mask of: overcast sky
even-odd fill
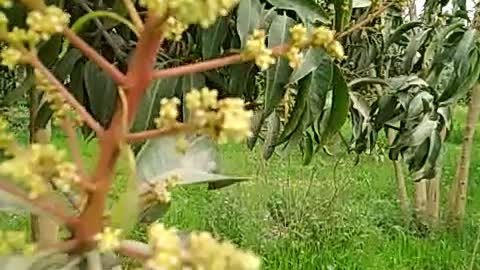
[[[420,14],[422,13],[424,2],[425,4],[425,0],[416,0],[417,13]],[[469,12],[469,13],[474,11],[475,2],[477,1],[471,0],[467,0],[467,9]],[[449,6],[451,6],[450,3]]]

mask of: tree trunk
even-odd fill
[[[428,225],[427,204],[427,182],[426,180],[422,180],[416,183],[415,182],[414,187],[415,217],[415,222],[423,227]]]
[[[438,228],[439,223],[440,209],[440,190],[442,173],[443,157],[443,153],[441,153],[438,162],[437,166],[438,170],[436,177],[432,179],[427,181],[427,202],[426,211],[429,222],[430,229],[434,230]],[[440,136],[443,144],[446,136],[446,126],[441,131]]]
[[[33,215],[30,216],[31,236],[32,241],[39,245],[40,247],[49,245],[54,244],[57,240],[59,229],[59,225],[52,220],[46,217],[42,217],[31,214]],[[36,124],[36,113],[38,108],[39,100],[38,94],[33,88],[30,94],[30,104],[29,108],[30,112],[29,135],[29,139],[30,143],[38,143],[45,144],[49,143],[51,135],[51,126],[49,121],[46,127],[42,128],[38,128]]]
[[[410,0],[409,7],[409,16],[411,21],[413,21],[417,20],[417,15],[416,4],[415,0]]]
[[[410,210],[409,201],[406,186],[404,174],[402,168],[401,162],[397,160],[397,161],[393,160],[392,163],[394,169],[396,181],[397,193],[397,198],[399,205],[403,223],[406,225],[410,222]],[[388,128],[387,135],[389,144],[391,145],[394,139],[394,130]]]
[[[458,229],[461,225],[464,217],[467,195],[467,189],[471,157],[471,153],[476,123],[478,119],[480,111],[480,84],[477,83],[473,88],[471,94],[471,98],[468,106],[467,117],[463,134],[462,146],[458,157],[456,173],[450,190],[447,214],[447,222],[451,229]]]

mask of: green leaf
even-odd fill
[[[330,112],[325,130],[321,137],[323,142],[329,139],[330,137],[338,132],[345,122],[348,116],[349,104],[349,91],[348,86],[339,68],[334,64],[333,70],[332,97],[332,101],[331,112]]]
[[[40,61],[47,67],[51,68],[56,61],[57,61],[58,57],[61,47],[61,41],[62,41],[60,36],[54,36],[49,40],[41,45],[38,54]]]
[[[415,22],[411,22],[403,24],[392,33],[385,42],[384,49],[384,51],[388,51],[387,50],[391,45],[400,41],[404,34],[413,29],[417,27],[423,26],[423,22],[417,21],[413,21]]]
[[[301,87],[307,87],[310,89],[309,92],[310,108],[314,118],[319,117],[324,109],[326,101],[327,93],[332,89],[334,72],[334,63],[328,58],[323,58],[323,61],[319,65],[317,69],[312,73],[310,77],[304,81],[302,81]]]
[[[149,129],[153,126],[154,120],[158,115],[160,107],[160,103],[162,98],[170,98],[176,95],[176,90],[182,82],[180,78],[174,77],[160,80],[156,80],[151,83],[147,89],[145,94],[142,98],[132,126],[132,132],[137,132]]]
[[[312,48],[307,50],[305,54],[304,59],[300,66],[292,72],[289,82],[294,84],[315,70],[317,70],[322,63],[324,63],[330,59],[328,55],[321,49]]]
[[[253,116],[252,119],[251,130],[252,128],[252,136],[250,136],[247,140],[247,146],[251,151],[255,146],[257,141],[263,125],[265,121],[266,117],[264,112],[262,111],[256,111]]]
[[[139,191],[142,194],[151,189],[151,185],[160,181],[164,181],[169,177],[176,175],[180,178],[180,185],[186,185],[199,184],[213,182],[222,182],[230,184],[249,179],[244,177],[234,177],[214,173],[217,169],[217,154],[212,142],[205,137],[197,137],[193,136],[185,138],[187,142],[188,147],[185,153],[179,153],[176,148],[178,138],[186,135],[179,135],[179,137],[171,136],[167,136],[151,140],[144,144],[142,148],[137,155],[136,161],[137,167],[137,179],[140,184]]]
[[[313,75],[309,75],[309,76],[301,81],[299,86],[298,93],[296,97],[295,104],[283,130],[280,136],[276,142],[276,146],[283,143],[290,138],[290,137],[299,126],[302,120],[303,111],[309,109],[307,106],[307,100],[309,96],[310,92],[310,88]]]
[[[362,78],[358,78],[354,79],[348,83],[348,87],[351,88],[356,87],[360,87],[366,85],[375,84],[379,84],[383,86],[389,86],[388,82],[383,79],[379,78],[371,77],[360,77]]]
[[[133,152],[127,144],[121,146],[121,151],[124,156],[128,171],[127,174],[127,187],[124,193],[121,194],[119,198],[112,207],[111,212],[111,226],[116,229],[121,229],[123,234],[126,235],[135,227],[138,218],[140,206],[139,195],[137,190],[136,169],[135,157]]]
[[[114,81],[92,62],[88,61],[85,65],[84,70],[84,80],[86,91],[87,91],[90,108],[96,120],[100,122],[103,126],[107,126],[111,119],[115,108],[117,95],[117,89]]]
[[[329,24],[330,22],[328,14],[319,6],[315,0],[298,0],[294,1],[290,0],[266,0],[274,6],[279,9],[291,10],[295,11],[305,24],[311,23],[320,22],[324,24]]]
[[[80,59],[81,59],[83,55],[80,50],[79,50],[75,48],[74,49],[68,50],[68,51],[59,61],[56,65],[54,71],[55,76],[62,82],[71,74],[75,66]]]
[[[280,58],[267,70],[266,79],[267,80],[265,94],[265,113],[267,116],[271,114],[275,108],[282,99],[285,93],[285,88],[292,70],[289,65],[287,60],[283,58]],[[294,24],[293,20],[285,15],[278,15],[273,21],[268,34],[268,46],[273,47],[276,45],[285,44],[289,41],[289,28]]]
[[[259,0],[241,0],[238,7],[237,12],[237,32],[240,38],[241,44],[241,48],[245,48],[246,42],[249,35],[253,33],[253,30],[259,28],[262,17],[262,12],[263,8]]]
[[[352,16],[352,0],[334,0],[335,16],[335,28],[337,32],[343,32],[349,24]]]
[[[458,45],[453,58],[456,73],[458,76],[462,76],[468,71],[470,64],[470,52],[475,46],[475,42],[478,38],[478,33],[475,29],[467,30]]]
[[[417,54],[420,49],[425,43],[426,41],[433,29],[432,30],[431,28],[421,32],[414,36],[408,45],[406,49],[404,64],[403,70],[407,75],[411,72],[413,67],[415,63],[415,58]]]
[[[274,152],[277,139],[280,132],[280,128],[281,124],[279,115],[275,112],[274,112],[266,119],[267,123],[267,132],[264,145],[263,157],[266,161],[267,160],[271,157]]]
[[[207,59],[212,58],[221,54],[222,50],[222,45],[227,35],[228,24],[230,17],[226,16],[222,16],[212,25],[208,28],[202,31],[200,35],[201,35],[202,45],[202,55],[203,59]]]
[[[255,76],[257,72],[256,66],[251,63],[242,63],[238,64],[232,65],[227,68],[229,74],[228,87],[227,92],[228,96],[240,97],[244,95],[250,91],[250,89],[255,89]]]
[[[308,165],[311,163],[313,156],[314,147],[313,144],[313,140],[312,136],[310,132],[306,132],[305,136],[303,140],[303,165]]]

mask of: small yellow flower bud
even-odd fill
[[[110,227],[106,227],[102,233],[97,234],[94,238],[95,241],[97,241],[100,252],[104,252],[111,251],[117,249],[120,245],[120,236],[122,232],[119,228],[114,230]]]
[[[312,34],[312,40],[311,42],[312,46],[317,47],[323,47],[327,44],[333,42],[334,38],[334,32],[326,27],[321,26],[316,28],[315,28]]]
[[[289,29],[290,34],[291,38],[291,42],[292,46],[297,46],[295,47],[301,46],[305,43],[306,43],[308,39],[307,36],[307,28],[301,24],[297,24]]]

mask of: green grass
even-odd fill
[[[474,269],[480,269],[480,254],[474,257],[472,253],[477,236],[480,204],[480,138],[477,132],[471,167],[467,212],[464,229],[456,235],[441,232],[424,236],[400,225],[398,208],[396,203],[394,178],[390,162],[386,156],[383,162],[373,157],[362,156],[359,164],[355,167],[353,157],[343,155],[339,147],[333,147],[336,156],[317,155],[311,166],[303,166],[298,152],[284,158],[275,157],[267,163],[263,162],[259,151],[250,152],[242,145],[228,145],[221,148],[222,172],[231,174],[252,176],[252,181],[215,191],[207,191],[205,187],[179,188],[174,191],[172,207],[162,221],[172,226],[187,230],[204,230],[212,232],[220,238],[229,239],[244,248],[253,250],[264,259],[264,269],[292,270],[298,269],[468,269],[472,258],[476,260]],[[456,123],[446,146],[445,152],[441,198],[444,205],[449,185],[455,172],[456,155],[461,140],[462,126]],[[28,225],[23,216],[3,214],[0,224],[2,228],[23,228]],[[95,155],[94,142],[82,144],[83,155],[90,166]],[[115,198],[125,185],[120,169],[111,197]],[[140,227],[132,234],[136,238],[145,238],[144,230]],[[60,146],[65,145],[64,139],[56,133],[53,140]],[[457,119],[464,119],[464,110],[457,112]]]

